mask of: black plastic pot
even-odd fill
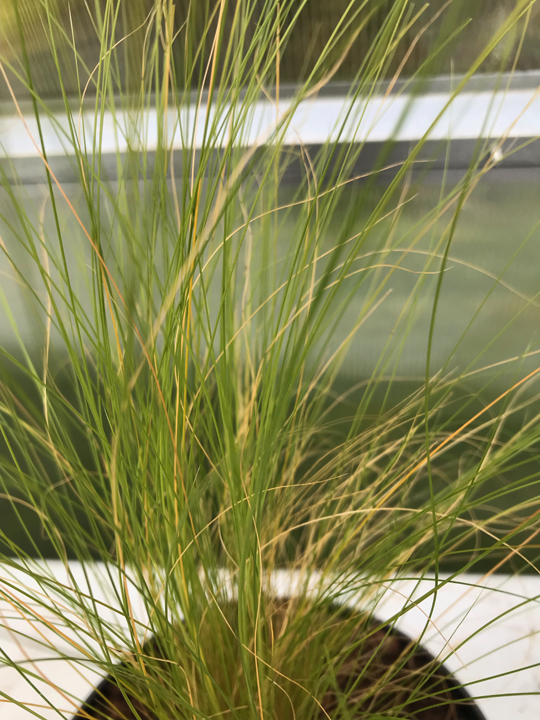
[[[451,694],[454,704],[456,720],[487,720],[474,700],[442,663],[437,669],[437,676],[445,680],[447,691]],[[100,699],[110,685],[116,685],[111,675],[104,679],[86,700],[78,714],[74,716],[73,720],[81,720],[89,717],[103,720],[104,712]],[[404,649],[411,644],[411,639],[404,634],[392,628],[386,627],[385,631],[400,642],[400,646]],[[427,665],[434,662],[433,656],[420,646],[413,655],[419,660],[421,665]],[[101,710],[98,708],[101,703]],[[378,624],[376,620],[373,621]]]

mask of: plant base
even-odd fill
[[[414,648],[414,643],[407,637],[394,629],[386,628],[380,629],[380,624],[373,620],[374,625],[379,628],[367,640],[362,649],[363,663],[357,651],[353,651],[341,665],[336,674],[340,689],[344,690],[361,675],[350,695],[355,704],[366,694],[366,700],[357,718],[368,718],[381,712],[377,695],[383,697],[388,708],[388,698],[395,698],[396,718],[423,720],[486,720],[474,701],[451,674],[426,651],[420,647]],[[113,677],[106,677],[88,699],[74,719],[119,720],[158,720],[154,712],[131,695],[127,694],[128,701]],[[335,692],[327,692],[320,702],[324,710],[319,712],[319,719],[338,717],[338,702]],[[154,644],[150,641],[145,648],[145,653],[159,657]],[[383,688],[376,694],[368,692],[377,684]],[[389,677],[388,684],[380,683],[385,676]]]

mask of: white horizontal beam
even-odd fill
[[[540,93],[538,88],[501,91],[464,92],[454,97],[447,91],[414,96],[404,93],[352,101],[342,97],[321,97],[301,101],[295,109],[291,98],[280,101],[279,110],[269,101],[262,101],[240,108],[229,105],[170,109],[165,120],[159,122],[156,108],[139,113],[105,111],[96,118],[93,112],[85,111],[80,116],[74,115],[77,143],[89,152],[95,145],[103,155],[144,148],[148,152],[156,151],[160,143],[158,134],[167,128],[166,144],[176,150],[183,148],[223,147],[230,143],[244,147],[275,141],[277,119],[281,122],[282,141],[286,145],[316,145],[335,140],[343,142],[417,141],[425,137],[434,140],[540,136]],[[0,116],[0,153],[12,159],[38,157],[38,128],[35,116],[29,115]],[[66,114],[59,113],[52,115],[42,114],[41,123],[46,151],[49,156],[74,155],[74,146],[69,131],[69,122]]]

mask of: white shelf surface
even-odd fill
[[[435,579],[389,581],[375,612],[379,619],[388,620],[405,607],[410,607],[395,625],[409,636],[417,638],[426,630],[422,643],[434,656],[441,658],[461,683],[466,684],[488,720],[538,720],[540,716],[540,577],[533,575],[521,576],[499,575],[487,577],[465,573],[445,585],[443,575],[437,593],[420,602],[415,600],[432,591]],[[58,626],[60,614],[36,609],[39,614],[30,621],[27,612],[19,613],[10,601],[15,595],[31,609],[33,603],[24,590],[32,585],[25,574],[0,565],[0,668],[0,717],[4,720],[26,720],[37,717],[47,720],[70,718],[81,700],[87,697],[100,678],[99,674],[84,667],[84,659],[87,648],[84,633],[63,626],[64,639],[47,627],[47,621]],[[115,612],[114,581],[108,579],[104,564],[87,567],[88,580],[94,598],[105,602],[111,607],[101,609],[111,619],[116,618],[120,635],[127,635],[127,627],[124,618]],[[59,562],[34,564],[40,572],[63,583],[69,593],[72,584],[66,568]],[[131,587],[130,596],[134,617],[144,624],[145,614],[141,599]],[[282,574],[273,578],[278,593],[288,593],[295,578]],[[83,569],[79,563],[70,563],[70,571],[80,590],[87,587]],[[32,670],[31,683],[14,668],[5,663],[5,657]],[[55,658],[55,650],[69,653],[73,661]],[[61,599],[50,592],[51,602],[61,609]],[[70,638],[77,638],[78,645],[75,649]],[[72,626],[81,625],[75,617]]]

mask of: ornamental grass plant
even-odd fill
[[[390,164],[392,137],[371,169],[355,172],[366,148],[359,101],[380,97],[383,79],[413,97],[427,79],[448,62],[464,24],[463,4],[450,2],[432,9],[407,2],[350,2],[318,56],[307,58],[295,88],[280,83],[280,63],[296,25],[310,10],[310,1],[267,0],[131,3],[109,0],[87,4],[87,32],[99,41],[98,58],[79,48],[70,14],[58,1],[10,2],[5,9],[20,54],[6,44],[0,68],[14,114],[33,144],[40,192],[17,180],[17,158],[2,161],[2,269],[22,289],[1,295],[15,344],[2,343],[2,423],[1,496],[1,594],[14,615],[46,628],[42,655],[54,651],[73,666],[112,675],[136,720],[224,717],[239,720],[430,718],[433,709],[456,710],[436,681],[436,665],[421,675],[410,663],[416,643],[388,655],[393,636],[373,612],[391,578],[435,576],[433,603],[439,590],[467,571],[537,567],[539,430],[534,338],[524,351],[511,347],[495,364],[486,359],[486,346],[460,365],[454,361],[467,332],[448,348],[441,341],[439,309],[450,270],[455,232],[481,180],[507,152],[480,138],[469,166],[455,183],[444,178],[435,202],[421,180],[427,138],[413,143],[405,160]],[[295,141],[295,114],[325,92],[377,10],[380,20],[344,99],[341,118],[324,143],[309,147]],[[456,76],[448,102],[463,92],[470,78],[496,51],[501,72],[514,69],[535,3],[519,0],[495,29],[465,75]],[[353,380],[342,369],[368,350],[395,287],[406,276],[405,293],[367,375]],[[36,92],[28,45],[39,34],[62,97],[54,104]],[[424,376],[404,383],[400,360],[422,308],[429,307],[418,353]],[[501,323],[493,343],[538,300],[506,283],[506,268],[495,275],[471,322],[502,284],[523,303]],[[51,711],[67,719],[85,702],[65,687],[61,708],[43,696],[42,707],[28,706],[29,718]],[[409,73],[408,57],[427,32],[431,38],[427,57]],[[290,598],[277,598],[274,579],[282,573],[294,580]],[[116,593],[109,606],[94,594],[99,579]],[[30,662],[15,667],[32,687],[39,678]],[[404,226],[403,213],[411,202],[420,208],[414,222]],[[20,300],[33,323],[29,332],[19,323]],[[49,560],[62,562],[68,582],[56,578]],[[343,613],[343,597],[354,595],[357,611]],[[51,152],[48,138],[53,129],[61,149]],[[102,707],[100,718],[121,717]],[[135,616],[135,595],[145,611]],[[515,257],[529,238],[517,241]],[[4,651],[1,663],[15,665]]]

